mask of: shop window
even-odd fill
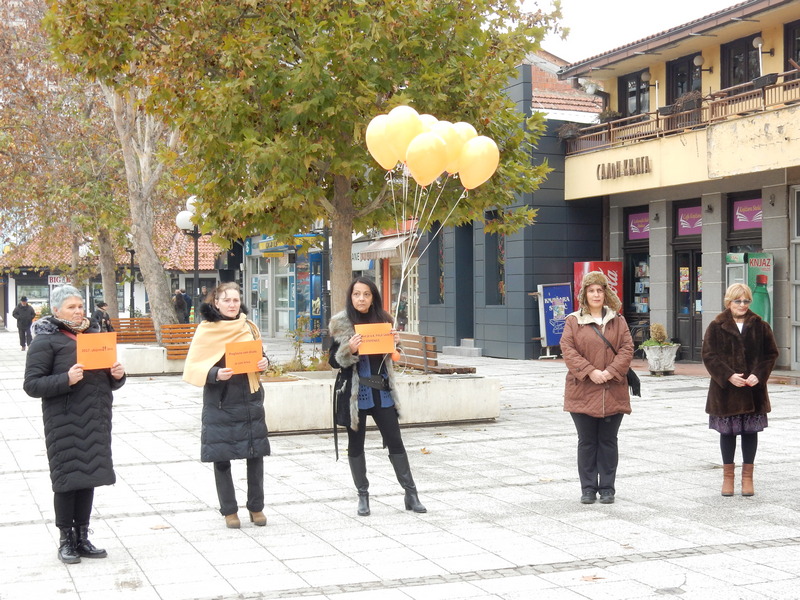
[[[750,36],[742,38],[721,46],[722,76],[722,87],[726,88],[749,82],[761,75],[759,49],[753,47],[753,40],[761,34],[756,33]]]
[[[701,89],[701,66],[695,66],[693,60],[701,54],[696,53],[667,63],[667,103],[672,104],[681,96],[689,92]]]
[[[444,245],[442,241],[443,233],[439,222],[434,222],[429,233],[428,264],[428,290],[429,304],[444,304]]]
[[[649,98],[649,83],[642,80],[642,74],[646,71],[640,71],[619,78],[619,94],[620,102],[619,111],[623,117],[627,117],[648,112],[650,103]]]
[[[505,305],[506,292],[505,287],[505,246],[506,242],[505,235],[501,233],[485,233],[485,265],[486,305]],[[501,218],[497,210],[486,213],[486,222],[495,221]]]

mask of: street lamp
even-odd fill
[[[129,315],[132,319],[134,316],[134,287],[135,283],[134,262],[134,256],[136,252],[133,246],[125,249],[130,255],[130,292],[129,311]]]
[[[198,241],[202,234],[200,233],[197,225],[193,221],[196,211],[195,204],[197,200],[197,196],[191,196],[187,199],[186,206],[186,210],[179,212],[176,218],[176,224],[178,228],[182,230],[184,234],[193,238],[194,242],[194,278],[193,283],[194,291],[193,304],[197,310],[197,300],[200,294],[199,283],[199,246]]]

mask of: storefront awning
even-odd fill
[[[371,260],[396,257],[398,253],[397,249],[401,244],[407,240],[409,236],[399,236],[387,237],[379,239],[370,243],[367,247],[360,251],[360,258],[363,260]]]

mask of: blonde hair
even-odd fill
[[[753,297],[751,289],[746,284],[740,283],[734,283],[727,288],[724,298],[724,305],[725,309],[729,308],[732,301],[743,296],[752,302]]]
[[[578,296],[578,300],[581,312],[589,309],[586,297],[586,289],[591,285],[599,285],[603,287],[604,293],[604,300],[603,305],[618,313],[621,307],[621,303],[615,292],[610,287],[605,274],[600,271],[593,271],[584,275]]]

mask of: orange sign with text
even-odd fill
[[[263,351],[260,339],[251,341],[227,343],[225,346],[225,363],[227,368],[232,368],[235,374],[240,374],[254,372],[258,372],[258,368],[257,363],[261,360]]]
[[[392,328],[392,323],[375,323],[373,324],[358,324],[354,325],[356,333],[361,334],[362,340],[358,350],[360,354],[366,355],[391,353],[395,351],[394,337],[391,332]]]
[[[111,368],[117,360],[117,352],[116,343],[117,335],[114,331],[105,333],[87,334],[79,334],[76,336],[77,344],[77,362],[83,365],[85,370],[91,370]]]

